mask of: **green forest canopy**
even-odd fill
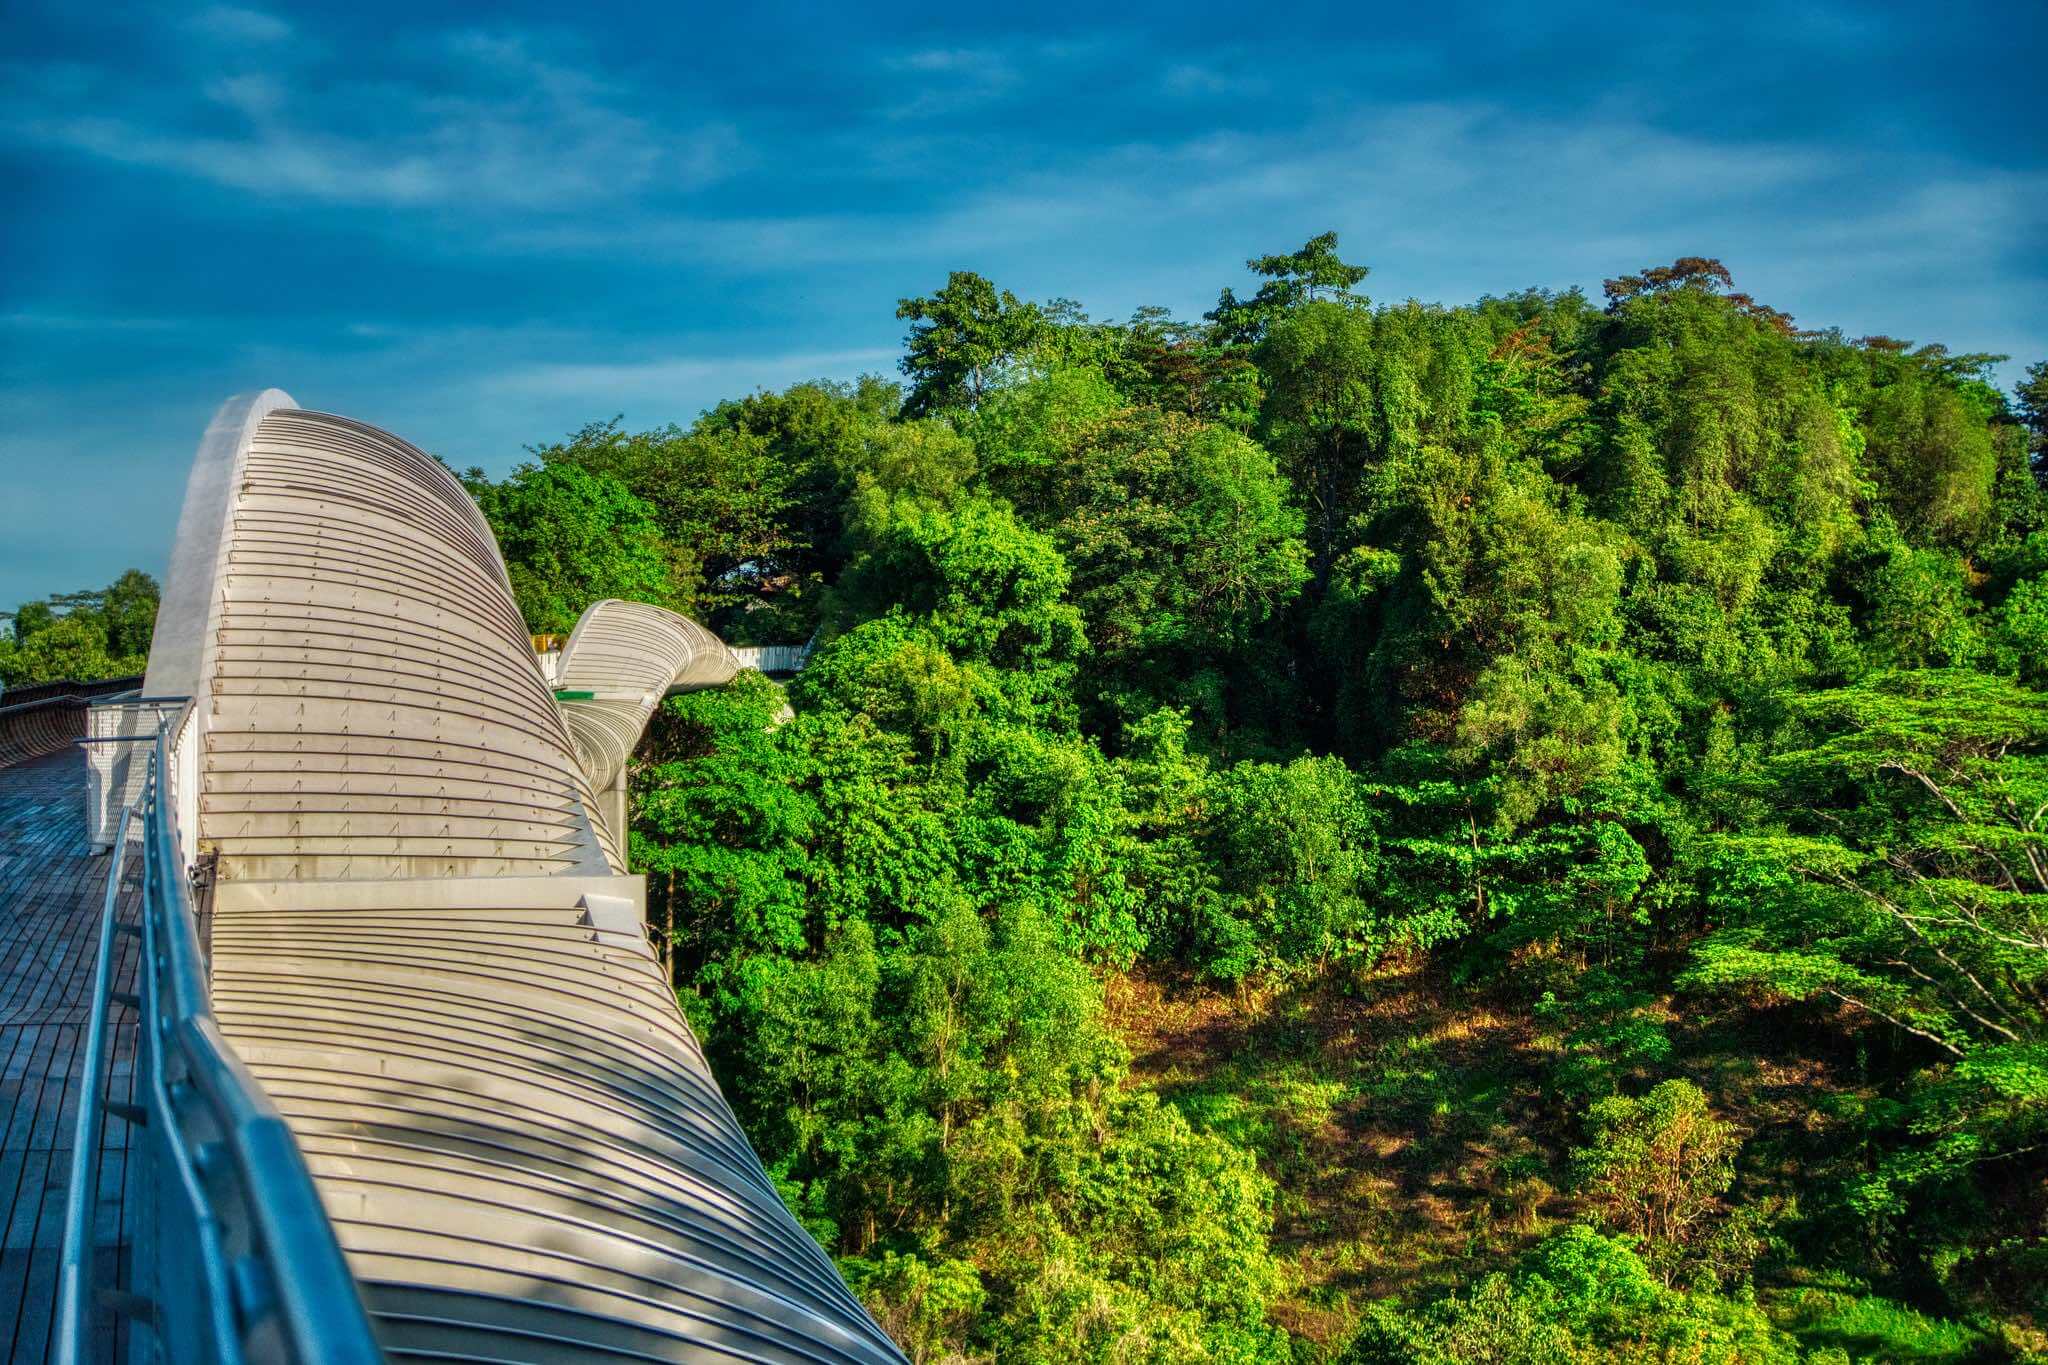
[[[787,696],[761,681],[671,701],[636,767],[633,841],[683,994],[755,1143],[800,1215],[918,1360],[1950,1360],[2020,1358],[2048,1347],[2048,693],[2048,508],[2042,490],[2048,368],[2008,396],[1988,380],[1994,357],[1801,328],[1702,257],[1609,280],[1602,300],[1538,290],[1457,307],[1372,303],[1333,233],[1248,263],[1260,283],[1193,323],[1150,309],[1107,323],[957,271],[935,295],[902,301],[905,383],[809,384],[725,401],[687,428],[586,427],[497,485],[477,477],[534,629],[562,630],[584,600],[617,592],[697,612],[735,641],[818,640]]]
[[[793,1208],[918,1361],[1992,1361],[2048,1353],[2048,606],[2048,365],[2003,394],[1984,355],[1802,328],[1701,257],[1609,280],[1602,299],[1536,290],[1455,307],[1373,303],[1329,234],[1248,263],[1259,283],[1193,323],[1151,309],[1108,323],[958,271],[931,297],[904,300],[904,382],[808,383],[727,400],[684,429],[588,425],[504,479],[467,478],[497,530],[531,628],[559,632],[596,596],[632,596],[696,613],[736,642],[817,641],[810,665],[785,691],[756,678],[668,702],[634,769],[632,848],[684,1002],[754,1143]]]
[[[106,588],[57,595],[22,604],[11,613],[0,613],[9,628],[0,635],[0,687],[19,687],[50,681],[91,681],[140,675],[144,671],[160,593],[155,578],[131,568]]]

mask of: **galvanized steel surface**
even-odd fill
[[[93,1219],[98,1205],[99,1135],[106,1113],[105,1068],[116,954],[116,909],[133,809],[122,809],[111,845],[121,849],[120,855],[110,858],[100,919],[85,1054],[67,1177],[63,1248],[52,1353],[58,1365],[72,1365],[85,1358],[93,1338],[91,1312],[96,1289],[92,1276],[94,1257]]]
[[[87,711],[85,735],[80,742],[87,759],[86,824],[89,846],[98,851],[115,845],[118,824],[127,808],[141,800],[149,769],[149,747],[135,741],[153,737],[167,716],[183,712],[190,700],[143,698],[132,692],[96,699]]]

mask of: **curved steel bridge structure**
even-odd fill
[[[452,473],[400,438],[347,418],[303,410],[273,389],[225,403],[205,435],[191,474],[144,687],[163,721],[132,747],[141,798],[129,817],[144,847],[140,923],[117,923],[111,879],[77,1154],[103,1090],[107,946],[138,936],[136,1104],[110,1107],[140,1133],[128,1180],[143,1187],[129,1287],[99,1299],[126,1320],[133,1353],[156,1359],[720,1360],[858,1365],[903,1359],[782,1203],[725,1101],[644,933],[644,884],[625,865],[625,768],[653,709],[668,691],[727,682],[740,664],[710,631],[669,611],[613,600],[589,608],[545,680],[488,525]],[[87,1248],[67,1250],[57,1326],[59,1357],[90,1354],[95,1293]],[[90,1223],[94,1177],[80,1156],[71,1194],[74,1218]]]

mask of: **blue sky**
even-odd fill
[[[385,426],[458,464],[508,469],[524,446],[619,412],[635,427],[687,420],[720,397],[804,379],[890,371],[901,334],[893,303],[971,267],[1028,297],[1068,296],[1109,317],[1152,302],[1194,317],[1243,276],[1242,260],[1335,227],[1375,298],[1454,301],[1526,287],[1582,285],[1683,254],[1720,255],[1744,288],[1803,323],[2013,354],[2005,379],[2048,352],[2048,123],[2042,115],[2043,4],[1783,4],[1673,8],[1530,4],[1035,6],[1028,19],[978,9],[728,6],[95,6],[8,0],[0,55],[0,604],[106,581],[130,563],[161,572],[190,455],[211,409],[230,392],[264,386]]]

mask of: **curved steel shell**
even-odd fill
[[[207,747],[198,834],[220,854],[220,876],[229,879],[359,879],[604,872],[610,851],[586,814],[594,805],[566,729],[538,670],[493,537],[476,506],[447,468],[395,437],[339,416],[279,408],[260,418],[234,472],[208,658]]]
[[[554,1360],[625,1354],[641,1358],[872,1362],[899,1359],[815,1244],[789,1216],[735,1122],[646,945],[595,932],[575,904],[538,905],[533,894],[491,895],[513,881],[476,879],[454,903],[425,907],[420,896],[376,904],[315,904],[280,887],[275,908],[246,904],[217,912],[213,938],[216,1012],[231,1041],[294,1131],[388,1351],[458,1350],[471,1359]]]
[[[584,772],[595,791],[607,791],[619,781],[655,707],[670,690],[715,687],[731,680],[741,668],[737,660],[719,637],[692,620],[648,604],[606,598],[585,610],[562,652],[555,685]],[[624,830],[608,831],[623,846]]]
[[[876,1363],[903,1359],[781,1203],[722,1095],[635,917],[640,880],[615,874],[622,863],[591,792],[616,780],[650,710],[672,683],[724,681],[735,665],[716,637],[671,612],[608,601],[589,612],[566,652],[560,687],[596,695],[559,709],[538,669],[489,528],[452,474],[405,442],[345,418],[296,410],[280,393],[224,407],[194,473],[158,634],[195,632],[152,664],[151,684],[199,697],[201,837],[221,854],[212,930],[214,1008],[226,1036],[294,1130],[389,1354],[496,1360],[681,1359]]]

